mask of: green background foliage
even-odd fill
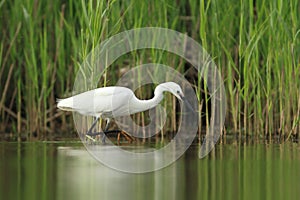
[[[262,136],[270,136],[277,135],[287,137],[294,136],[300,132],[299,120],[300,116],[300,62],[300,5],[298,0],[282,1],[252,0],[248,1],[218,0],[192,0],[180,1],[168,0],[134,1],[58,0],[53,1],[15,0],[9,1],[1,0],[0,5],[0,122],[0,133],[9,133],[12,138],[24,133],[29,139],[33,137],[44,138],[56,133],[71,130],[71,115],[56,111],[56,98],[70,95],[73,85],[74,78],[80,64],[91,50],[102,41],[119,32],[136,28],[152,26],[170,28],[188,35],[200,43],[212,57],[221,72],[224,81],[227,98],[226,132]],[[172,63],[179,71],[184,72],[184,63],[178,59],[174,61],[161,53],[148,51],[144,53],[132,53],[129,65],[127,56],[121,58],[112,66],[112,70],[99,85],[113,85],[117,81],[120,70],[133,67],[137,64],[147,63],[150,59],[162,63]],[[209,108],[202,107],[204,115],[208,112]]]

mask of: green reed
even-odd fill
[[[155,0],[150,3],[139,1],[106,1],[82,0],[54,1],[50,4],[45,1],[26,1],[16,0],[12,1],[1,1],[0,6],[1,17],[0,26],[0,94],[0,133],[9,133],[13,137],[20,137],[25,133],[27,139],[37,137],[41,139],[54,137],[56,132],[73,130],[71,114],[57,112],[55,98],[70,96],[75,76],[82,62],[93,48],[111,36],[128,29],[153,26],[169,28],[186,33],[201,44],[211,56],[221,73],[224,81],[227,100],[226,130],[228,134],[233,133],[246,134],[273,138],[274,133],[284,137],[295,137],[300,131],[300,92],[299,87],[300,59],[300,3],[296,0],[285,2],[281,0],[269,2],[265,0],[236,1],[230,0],[219,1],[211,0],[206,1],[202,0],[176,1],[167,0],[161,1]],[[114,85],[122,73],[137,65],[152,62],[157,62],[171,66],[187,76],[191,66],[183,60],[155,50],[140,50],[121,57],[105,71],[98,86]],[[199,100],[201,128],[209,125],[210,99],[206,86],[201,79],[190,82],[197,87],[196,93]],[[176,106],[170,102],[176,102],[170,97],[163,103],[172,110],[172,120],[167,122],[168,129],[165,133],[176,130]],[[150,99],[153,91],[147,87],[138,89],[137,94]],[[145,117],[142,113],[139,120],[144,121]],[[95,78],[101,76],[94,73]]]

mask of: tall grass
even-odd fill
[[[86,0],[78,1],[72,0],[47,2],[30,0],[26,1],[16,0],[12,1],[1,1],[0,6],[0,67],[0,133],[10,133],[11,137],[20,138],[24,132],[26,138],[51,138],[57,132],[72,130],[72,120],[69,114],[58,112],[55,105],[55,98],[71,95],[75,75],[81,63],[92,49],[102,41],[116,33],[134,28],[153,26],[165,27],[186,33],[200,43],[209,53],[219,68],[224,80],[227,99],[227,113],[225,126],[228,133],[234,133],[270,137],[276,135],[295,138],[300,132],[300,81],[299,77],[300,69],[300,3],[296,0],[285,2],[281,0],[271,2],[264,0],[239,1],[227,0],[222,1],[210,0],[191,0],[187,1],[155,0],[150,3],[139,1],[100,1]],[[116,83],[121,72],[137,65],[150,62],[157,62],[172,66],[189,77],[190,65],[183,60],[158,51],[145,50],[134,52],[120,58],[107,71],[98,86],[112,85]],[[209,95],[202,91],[207,91],[200,80],[190,80],[193,85],[198,86],[197,93],[202,111],[199,116],[204,128],[209,122]],[[145,98],[150,98],[153,92],[142,88],[137,93]],[[176,107],[170,104],[173,108],[173,122],[169,122],[168,127],[175,129]],[[140,120],[145,121],[143,113]]]

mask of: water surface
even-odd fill
[[[300,199],[300,148],[298,144],[289,143],[279,144],[255,144],[247,145],[236,143],[228,145],[219,145],[204,159],[198,159],[199,145],[193,145],[188,150],[177,162],[159,171],[143,174],[132,174],[115,171],[98,162],[92,158],[80,142],[56,143],[38,142],[34,143],[0,143],[0,199],[70,199],[74,200],[81,199],[107,199],[111,200],[118,199],[252,199]]]

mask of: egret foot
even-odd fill
[[[126,132],[122,130],[106,130],[108,131],[98,132],[93,132],[95,133],[88,132],[86,135],[86,137],[90,139],[91,138],[94,136],[102,135],[102,143],[105,144],[106,136],[108,134],[114,133],[118,133],[117,136],[117,142],[119,145],[120,141],[120,136],[123,135],[130,144],[133,141],[135,141],[134,137],[133,137],[129,134]]]
[[[135,141],[134,137],[133,137],[129,134],[126,132],[122,130],[107,130],[109,131],[104,131],[105,135],[108,134],[111,133],[118,133],[117,136],[117,143],[120,144],[120,136],[123,135],[130,144],[132,141]],[[104,137],[103,139],[105,140],[105,136]]]
[[[87,134],[86,132],[86,137],[91,140],[95,142],[96,141],[93,137],[97,136],[102,135],[102,143],[105,144],[105,139],[106,137],[105,132],[96,132],[92,133],[88,132]]]
[[[135,140],[132,136],[125,132],[126,131],[121,130],[121,132],[120,130],[117,136],[117,141],[119,145],[120,139],[120,135],[122,134],[126,139],[129,143],[130,143]]]

